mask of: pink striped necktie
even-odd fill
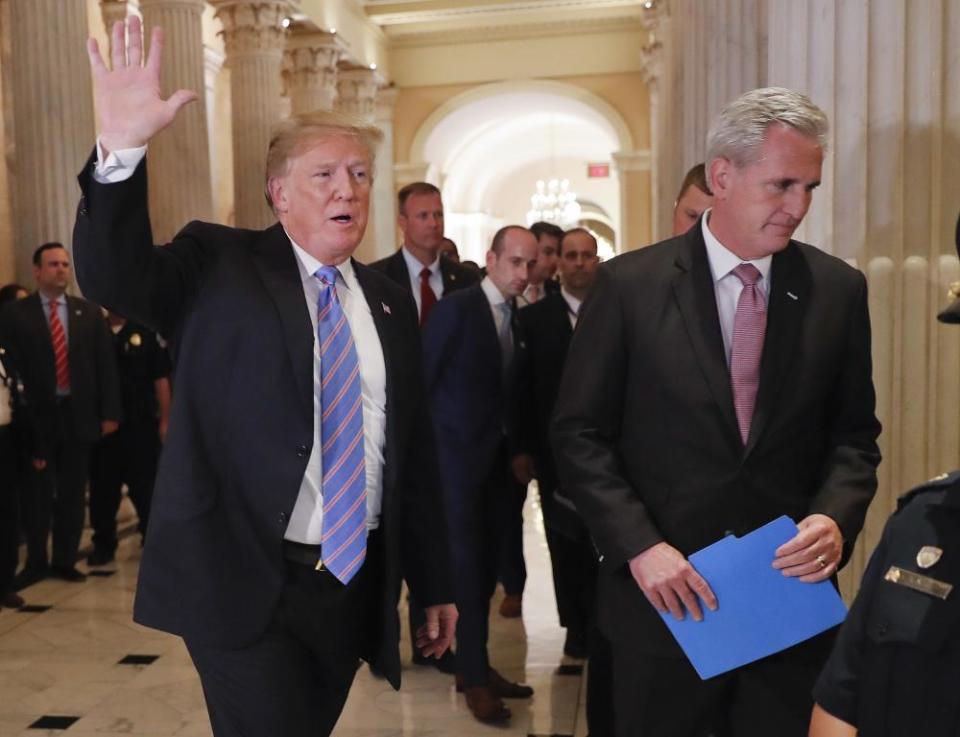
[[[756,267],[748,263],[742,263],[733,270],[733,274],[742,282],[743,287],[737,303],[732,340],[730,370],[735,409],[742,440],[747,445],[759,385],[760,367],[766,324],[766,302],[757,284],[762,275]]]

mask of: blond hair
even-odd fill
[[[356,139],[365,150],[369,161],[371,182],[374,175],[373,169],[377,147],[383,139],[383,132],[376,126],[360,117],[335,110],[318,110],[293,116],[278,123],[273,128],[267,154],[265,173],[265,195],[268,205],[273,206],[269,185],[271,179],[283,176],[288,172],[291,161],[312,145],[330,137],[347,136]]]

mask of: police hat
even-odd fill
[[[950,295],[953,301],[949,306],[938,315],[938,320],[944,323],[960,324],[960,281],[953,284],[950,291]],[[958,255],[960,255],[960,219],[958,219],[956,234],[955,238]]]

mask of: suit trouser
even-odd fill
[[[21,492],[20,475],[21,460],[17,455],[12,427],[8,425],[0,427],[0,596],[12,591],[14,577],[18,561],[20,506],[19,496]]]
[[[508,595],[523,595],[527,575],[523,547],[523,509],[527,494],[527,485],[520,484],[509,475],[504,478],[504,490],[505,499],[499,559],[498,577]]]
[[[370,547],[365,565],[346,586],[327,571],[315,571],[312,566],[286,561],[287,573],[279,602],[267,629],[257,641],[246,647],[236,649],[212,648],[187,640],[187,648],[199,673],[214,737],[324,737],[332,732],[345,703],[362,654],[367,650],[372,631],[379,632],[376,613],[381,605],[382,585],[382,553]]]
[[[568,630],[568,634],[586,646],[590,635],[596,589],[598,566],[595,552],[588,537],[575,540],[558,532],[547,522],[545,526],[546,538],[550,556],[554,587],[560,624]]]
[[[450,489],[446,501],[455,597],[459,615],[457,626],[457,670],[462,674],[465,686],[486,685],[489,681],[489,662],[487,650],[490,601],[496,587],[499,541],[503,515],[506,468],[505,454],[498,453],[493,470],[485,481],[473,489]]]
[[[116,518],[121,499],[123,483],[127,484],[130,498],[137,512],[139,532],[145,537],[149,518],[149,512],[159,453],[159,441],[156,421],[138,426],[123,423],[117,432],[101,439],[94,447],[91,455],[89,500],[91,525],[93,529],[93,543],[96,550],[112,554],[118,547]]]
[[[616,733],[617,737],[769,737],[806,737],[813,703],[811,693],[814,684],[832,647],[836,633],[835,629],[782,652],[703,682],[686,659],[657,657],[613,642],[613,668]]]
[[[52,529],[52,565],[59,567],[72,567],[76,561],[85,517],[85,493],[91,444],[77,436],[69,399],[58,401],[56,435],[48,447],[47,464],[43,471],[28,470],[33,479],[23,501],[23,518],[27,542],[27,568],[40,569],[47,567],[47,540]]]

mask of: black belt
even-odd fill
[[[286,560],[320,570],[324,570],[321,558],[321,546],[296,542],[284,539],[283,544],[283,556]],[[367,551],[379,542],[379,529],[367,530]]]

